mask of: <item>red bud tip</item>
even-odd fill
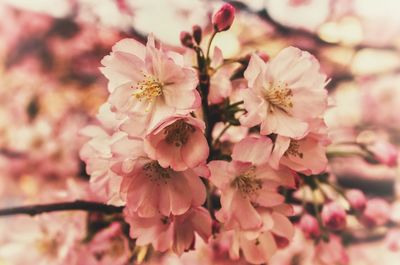
[[[226,3],[214,14],[212,21],[212,23],[216,32],[219,32],[228,30],[231,26],[234,20],[235,15],[235,11],[234,7],[230,4]]]
[[[202,30],[200,26],[196,25],[192,27],[192,31],[193,37],[196,43],[199,45],[201,41],[202,37]]]

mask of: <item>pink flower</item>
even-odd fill
[[[249,89],[242,90],[242,95],[247,113],[240,118],[240,122],[247,127],[252,127],[260,124],[261,128],[260,133],[263,135],[274,133],[284,136],[298,139],[304,137],[309,128],[309,122],[323,114],[327,106],[327,92],[324,88],[326,81],[326,76],[320,73],[318,61],[310,54],[293,47],[289,47],[284,49],[275,57],[270,60],[266,63],[257,55],[253,54],[244,75],[248,83]]]
[[[388,166],[389,167],[395,167],[397,164],[398,155],[398,151],[396,147],[390,143],[383,140],[376,140],[372,145],[368,146],[368,150],[370,150],[374,155],[374,157],[378,162]]]
[[[373,198],[375,199],[368,200],[365,209],[362,214],[361,219],[362,223],[367,226],[370,227],[383,225],[389,220],[390,212],[390,207],[388,203],[384,200],[380,198]]]
[[[132,134],[139,134],[143,128],[138,128],[138,124],[142,125],[146,124],[150,127],[164,117],[179,111],[187,113],[200,105],[200,97],[196,89],[198,81],[195,70],[182,66],[183,60],[179,54],[169,53],[155,47],[155,43],[152,35],[150,35],[146,46],[132,39],[125,39],[120,41],[114,45],[112,53],[103,59],[102,63],[105,67],[101,68],[102,73],[109,79],[108,89],[111,93],[109,100],[114,112],[132,115],[120,128]]]
[[[237,144],[234,149],[232,162],[220,161],[211,161],[209,165],[211,176],[210,180],[217,188],[221,190],[221,210],[217,212],[216,216],[222,222],[224,222],[227,229],[234,227],[238,224],[241,229],[254,229],[259,228],[262,224],[262,220],[254,205],[266,207],[271,207],[279,205],[283,203],[284,197],[277,192],[278,186],[294,186],[293,174],[288,170],[282,168],[278,171],[273,170],[265,161],[265,156],[258,156],[263,153],[265,145],[268,145],[269,138],[263,138],[259,139],[250,137],[243,140]],[[254,161],[252,164],[246,161]]]
[[[145,148],[150,157],[157,160],[161,166],[165,168],[170,167],[174,170],[178,171],[182,171],[190,168],[194,168],[201,164],[205,163],[209,153],[208,143],[204,135],[205,126],[203,121],[190,116],[174,115],[162,121],[149,132],[145,139]]]
[[[165,251],[171,248],[176,254],[180,255],[195,245],[195,232],[206,242],[211,235],[211,218],[207,210],[201,207],[195,207],[197,208],[192,208],[182,215],[167,216],[157,215],[145,218],[141,217],[135,213],[129,211],[125,211],[125,219],[130,225],[130,236],[136,240],[136,244],[140,246],[146,245],[151,243],[156,250],[161,251]]]
[[[235,16],[235,8],[230,4],[226,3],[213,15],[212,22],[215,32],[219,32],[228,30],[231,26],[234,20]]]
[[[139,139],[129,139],[126,136],[112,145],[112,149],[119,162],[113,164],[112,169],[116,174],[123,177],[121,185],[121,195],[127,203],[126,206],[129,212],[136,212],[141,217],[151,217],[159,213],[169,217],[170,214],[179,215],[184,213],[192,206],[198,206],[202,205],[206,197],[206,191],[203,183],[197,173],[201,173],[205,177],[207,173],[207,169],[203,172],[196,172],[191,169],[185,171],[177,172],[170,168],[164,168],[155,160],[150,159],[143,151],[143,142]]]
[[[322,220],[325,226],[333,230],[341,230],[345,228],[346,226],[346,213],[343,207],[338,204],[339,203],[333,202],[331,202],[323,206],[321,214]]]
[[[231,235],[230,256],[233,259],[238,259],[240,251],[241,250],[246,261],[255,264],[266,263],[279,248],[287,245],[294,235],[294,229],[293,225],[286,216],[290,212],[287,212],[287,207],[284,205],[270,209],[261,211],[262,224],[261,228],[256,230],[245,231],[237,229],[224,232]]]
[[[88,247],[88,251],[94,256],[91,258],[97,261],[92,264],[101,265],[109,265],[107,264],[124,265],[128,261],[132,254],[129,248],[129,244],[128,240],[123,233],[120,223],[114,222],[108,227],[104,229],[97,233],[89,243]],[[85,252],[86,257],[87,256],[88,252]],[[89,264],[86,261],[85,265]]]
[[[211,104],[218,104],[222,102],[222,101],[230,96],[232,92],[232,86],[230,78],[232,71],[232,67],[223,66],[224,60],[223,55],[221,50],[216,46],[214,49],[214,51],[210,65],[213,69],[210,79],[210,87],[209,91],[208,100]]]
[[[346,191],[346,198],[349,203],[351,208],[357,211],[363,211],[365,208],[367,200],[364,194],[361,190],[356,189],[353,189]]]
[[[349,264],[349,258],[346,253],[340,238],[334,234],[330,234],[330,238],[328,242],[321,241],[317,246],[315,252],[315,259],[321,263],[324,264],[342,264],[344,265]]]
[[[321,233],[320,228],[318,222],[316,218],[308,214],[305,214],[301,217],[299,225],[301,229],[307,238],[317,238],[319,237]]]
[[[327,136],[327,127],[322,119],[316,119],[309,123],[310,127],[309,128],[310,132],[302,139],[293,139],[278,135],[275,140],[274,147],[269,163],[276,169],[281,164],[286,166],[296,171],[306,174],[318,174],[326,170],[328,163],[326,155],[326,147],[330,142]]]

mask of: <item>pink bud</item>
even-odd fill
[[[383,225],[389,220],[390,212],[390,207],[388,203],[384,200],[379,198],[375,198],[368,201],[367,201],[365,209],[363,212],[361,219],[362,223],[367,226],[370,227],[376,226]]]
[[[180,34],[180,38],[181,44],[185,47],[192,48],[194,47],[193,38],[189,32],[183,31]]]
[[[226,3],[214,14],[212,21],[212,23],[216,32],[219,32],[228,30],[231,26],[233,22],[235,15],[235,11],[234,7],[230,4]]]
[[[192,31],[193,37],[196,43],[199,45],[201,41],[202,37],[202,30],[200,26],[196,25],[192,27]]]
[[[312,216],[308,214],[306,214],[302,216],[300,220],[299,225],[301,229],[307,238],[317,238],[319,237],[321,233],[319,225],[317,219]]]
[[[325,226],[333,230],[341,230],[345,228],[346,226],[346,213],[343,207],[338,204],[335,202],[331,202],[329,203],[323,207],[321,214],[322,220]]]
[[[364,194],[361,190],[356,189],[353,189],[346,191],[346,197],[351,207],[352,208],[357,211],[361,211],[360,212],[364,210],[366,205],[366,198]]]
[[[398,153],[398,152],[395,146],[388,142],[384,141],[376,141],[376,142],[367,148],[374,154],[374,158],[379,162],[390,167],[394,167],[397,165]]]
[[[257,54],[264,62],[268,62],[270,58],[270,57],[267,53],[263,52],[257,52]]]

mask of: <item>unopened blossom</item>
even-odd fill
[[[198,81],[196,73],[194,69],[182,66],[183,60],[179,54],[165,52],[161,49],[156,48],[154,38],[150,35],[146,46],[132,39],[123,39],[113,46],[113,51],[101,61],[104,67],[100,68],[102,72],[109,80],[108,88],[111,93],[108,101],[112,105],[112,110],[118,114],[127,114],[131,117],[121,125],[121,128],[131,134],[136,135],[140,133],[144,130],[143,126],[146,124],[148,128],[162,119],[178,111],[187,113],[200,105],[200,96],[196,89]]]
[[[119,158],[117,163],[112,165],[112,170],[118,175],[123,177],[120,192],[122,197],[126,202],[126,208],[131,212],[136,212],[141,217],[151,217],[159,213],[169,217],[170,214],[179,215],[184,213],[192,206],[199,206],[204,203],[206,196],[205,186],[198,175],[206,176],[207,172],[206,168],[201,172],[190,169],[183,171],[175,171],[171,168],[165,168],[160,165],[158,161],[150,158],[146,155],[143,149],[143,142],[139,139],[131,139],[124,137],[112,145],[112,150],[115,157]]]
[[[151,243],[156,250],[161,251],[165,251],[171,248],[176,254],[180,255],[185,251],[189,250],[195,243],[195,233],[197,234],[206,242],[211,235],[211,218],[208,211],[201,207],[195,207],[180,215],[172,215],[165,216],[158,214],[152,217],[141,217],[135,213],[129,211],[125,211],[125,220],[130,224],[130,236],[135,239],[138,246],[143,246]]]
[[[383,140],[377,140],[372,144],[368,146],[368,150],[372,152],[374,156],[374,157],[378,162],[388,166],[389,167],[393,167],[397,166],[397,161],[399,156],[398,154],[399,152],[395,146],[388,142]]]
[[[250,88],[242,90],[242,95],[244,102],[244,107],[248,112],[240,118],[241,124],[248,127],[260,125],[260,134],[265,135],[273,133],[287,137],[298,139],[304,137],[308,131],[310,122],[321,115],[325,110],[327,106],[327,92],[324,88],[326,83],[326,76],[320,72],[318,61],[310,54],[293,47],[288,47],[279,52],[277,55],[266,63],[257,55],[253,54],[250,60],[249,65],[244,74]]]
[[[209,148],[204,133],[205,125],[203,121],[189,115],[185,116],[180,115],[176,115],[165,119],[155,126],[145,138],[145,149],[150,157],[158,161],[161,166],[165,168],[170,167],[174,170],[178,171],[182,171],[190,168],[194,168],[201,164],[205,163],[209,153]]]
[[[361,222],[365,225],[369,227],[384,225],[389,219],[390,215],[390,207],[388,203],[384,200],[380,198],[374,198],[372,199],[367,201],[366,206],[362,214],[361,218]]]
[[[367,200],[364,194],[361,190],[355,189],[351,189],[347,191],[346,190],[345,196],[346,194],[346,198],[351,208],[357,211],[362,211],[365,209]]]
[[[321,234],[321,232],[320,227],[316,218],[308,214],[305,214],[301,217],[299,225],[304,234],[307,238],[318,238]]]
[[[341,230],[345,228],[346,226],[346,213],[343,207],[342,206],[335,202],[331,202],[323,206],[321,214],[321,217],[324,225],[329,228],[333,230]]]
[[[227,3],[226,3],[213,15],[212,22],[215,31],[218,32],[224,31],[228,30],[231,26],[234,20],[235,16],[235,9],[231,4]]]
[[[217,218],[224,223],[225,227],[230,228],[238,224],[241,229],[252,229],[259,228],[262,224],[262,220],[254,205],[266,207],[271,207],[283,204],[284,198],[278,191],[278,186],[294,186],[294,181],[292,173],[288,170],[283,168],[278,171],[271,168],[262,158],[258,157],[264,150],[264,145],[259,143],[265,141],[268,145],[268,140],[254,138],[246,138],[238,143],[234,151],[233,155],[234,160],[230,162],[214,160],[208,164],[211,174],[210,180],[217,188],[221,190],[221,209],[217,213]],[[254,163],[246,162],[254,159]]]

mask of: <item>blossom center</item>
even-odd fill
[[[294,140],[291,140],[288,148],[284,154],[284,156],[288,157],[289,155],[301,158],[302,159],[304,155],[303,154],[303,153],[299,151],[299,149],[300,145],[298,141]]]
[[[137,82],[136,87],[131,86],[136,89],[134,91],[132,94],[134,97],[140,101],[145,100],[153,100],[157,97],[161,95],[162,93],[163,84],[159,81],[159,79],[152,75],[143,74],[143,78],[141,81]]]
[[[262,187],[262,182],[261,180],[256,178],[255,172],[255,168],[253,165],[252,167],[243,173],[235,177],[236,178],[232,181],[231,185],[236,188],[244,195],[250,195],[255,192],[261,189]]]
[[[148,163],[143,166],[144,174],[153,182],[162,183],[166,184],[171,177],[173,172],[175,172],[170,168],[163,168],[157,161],[153,161]]]
[[[47,255],[51,257],[56,257],[58,252],[59,244],[56,238],[48,238],[46,237],[41,239],[36,242],[36,246],[40,253]]]
[[[274,112],[274,108],[278,108],[286,112],[288,112],[293,106],[292,98],[293,96],[292,90],[287,87],[287,84],[279,81],[271,84],[271,86],[267,89],[266,90],[265,94],[265,98],[271,105],[269,109],[270,112]]]
[[[166,134],[166,138],[165,139],[168,144],[173,144],[177,147],[179,147],[186,144],[191,134],[195,132],[195,128],[191,125],[186,123],[182,120],[178,120],[164,129],[164,134]]]

